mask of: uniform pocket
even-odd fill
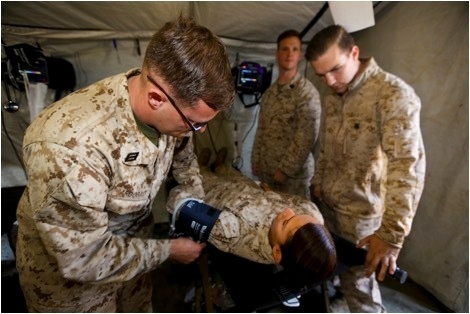
[[[217,234],[213,234],[213,236],[220,237],[220,240],[228,239],[238,237],[240,236],[240,227],[238,218],[233,214],[227,211],[222,211],[218,219],[218,223],[221,228],[217,232]],[[215,229],[214,228],[212,233],[214,233]]]

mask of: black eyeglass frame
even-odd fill
[[[177,105],[173,98],[170,96],[168,94],[157,82],[148,75],[147,74],[147,79],[155,86],[163,92],[163,93],[167,98],[171,104],[176,110],[183,120],[190,126],[191,130],[195,132],[201,129],[207,125],[207,122],[203,122],[193,123],[188,119]]]

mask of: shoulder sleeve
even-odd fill
[[[192,141],[192,135],[191,133],[189,140],[183,149],[178,152],[173,156],[172,173],[178,184],[176,187],[171,190],[167,203],[167,209],[170,213],[180,201],[187,198],[195,198],[203,200],[205,196],[202,184],[202,179],[197,161],[197,157],[194,152]]]
[[[109,185],[105,163],[100,163],[95,160],[81,155],[61,145],[41,142],[28,145],[25,149],[25,160],[28,166],[30,179],[28,199],[32,206],[30,216],[49,255],[56,259],[61,274],[66,278],[81,282],[93,281],[106,282],[124,281],[155,268],[169,256],[169,242],[140,238],[133,238],[113,233],[109,218],[110,213],[105,210]],[[48,158],[51,154],[63,158]]]
[[[401,246],[405,237],[409,234],[414,216],[424,187],[425,171],[425,152],[420,127],[420,113],[421,103],[413,89],[396,77],[392,84],[387,85],[382,91],[380,108],[382,137],[382,146],[388,158],[386,187],[385,208],[382,224],[377,233],[380,237],[392,245]]]

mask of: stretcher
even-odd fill
[[[205,306],[199,306],[201,312],[204,307],[206,312],[266,312],[275,307],[282,307],[285,312],[299,312],[322,313],[330,312],[330,293],[325,282],[319,282],[300,289],[294,289],[289,284],[289,278],[285,277],[283,271],[273,265],[259,264],[219,250],[209,244],[206,251],[199,261],[199,269],[201,278],[200,293],[205,297],[199,299],[204,302]],[[333,276],[345,271],[349,266],[361,265],[365,262],[366,251],[339,237],[333,235],[338,254],[338,264]],[[213,301],[212,290],[209,277],[214,277],[214,273],[221,278],[234,304],[231,308],[221,310]],[[391,277],[403,284],[407,278],[407,271],[397,268],[396,272]]]
[[[299,289],[294,289],[289,286],[288,278],[285,277],[283,271],[278,269],[276,266],[257,263],[241,258],[232,254],[223,252],[209,245],[204,254],[199,261],[199,267],[201,279],[201,284],[199,288],[204,290],[202,293],[206,296],[200,299],[205,302],[205,306],[198,306],[206,312],[216,311],[220,312],[222,310],[215,304],[211,304],[210,297],[214,293],[208,284],[203,283],[209,281],[208,276],[213,278],[219,276],[225,285],[230,296],[233,301],[233,306],[228,309],[222,309],[223,312],[265,312],[276,307],[283,307],[287,311],[290,309],[296,312],[325,312],[323,297],[319,288],[321,283]],[[300,302],[301,298],[305,298],[306,302]],[[312,304],[315,304],[316,309],[312,310]]]

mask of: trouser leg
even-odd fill
[[[152,295],[153,285],[152,274],[153,273],[149,272],[131,280],[124,283],[118,294],[117,302],[118,304],[117,308],[117,312],[128,313],[134,313],[138,312],[143,313],[149,313],[153,312],[152,301]]]
[[[386,311],[385,307],[383,306],[379,286],[374,273],[371,277],[366,277],[364,267],[363,265],[359,266],[355,266],[351,267],[347,270],[339,275],[340,278],[341,290],[351,312],[385,313]]]

